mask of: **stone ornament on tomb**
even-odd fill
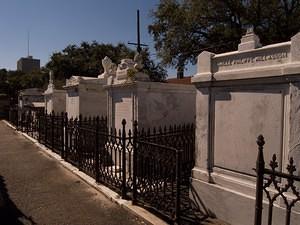
[[[121,80],[125,79],[126,80],[128,76],[127,77],[127,73],[128,69],[133,69],[135,64],[135,62],[131,59],[122,59],[120,64],[119,64],[116,72],[117,78],[117,80]]]
[[[98,76],[98,78],[109,78],[107,77],[112,76],[116,74],[117,67],[115,63],[113,63],[111,59],[108,57],[106,55],[104,59],[102,59],[102,64],[104,71],[101,75]]]
[[[54,93],[53,92],[55,88],[53,80],[53,71],[50,71],[49,74],[49,83],[47,89],[44,93],[46,94],[50,93]]]
[[[138,71],[140,71],[144,68],[142,56],[140,53],[137,53],[134,57],[134,63],[135,61],[134,68]]]
[[[66,86],[74,86],[79,84],[81,79],[81,77],[79,76],[72,76],[72,77],[66,80]]]
[[[98,78],[106,78],[107,76],[107,83],[108,85],[129,83],[137,80],[142,81],[148,81],[150,80],[148,75],[142,72],[142,70],[144,67],[143,63],[142,56],[141,54],[137,53],[134,58],[134,60],[133,60],[129,58],[122,59],[120,64],[118,64],[117,68],[117,70],[115,65],[107,56],[102,60],[102,64],[105,72],[98,76]]]

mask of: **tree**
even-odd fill
[[[286,41],[300,30],[300,23],[294,22],[300,20],[300,0],[225,0],[161,0],[157,8],[152,12],[153,22],[149,27],[149,31],[155,42],[155,47],[163,65],[177,68],[177,76],[182,78],[185,65],[190,62],[195,64],[197,55],[204,50],[212,51],[216,53],[235,50],[239,42],[247,27],[252,26],[264,45],[279,42]]]
[[[2,93],[6,94],[8,90],[7,74],[7,70],[5,69],[0,69],[0,94]]]
[[[92,42],[91,44],[87,42],[83,42],[79,45],[81,46],[71,45],[68,46],[60,52],[57,52],[52,55],[50,60],[46,66],[48,70],[53,70],[54,74],[56,80],[63,80],[73,75],[90,76],[95,77],[103,72],[102,64],[102,60],[106,55],[114,62],[118,64],[124,58],[133,58],[135,53],[135,52],[127,47],[123,44],[119,44],[115,46],[111,44],[99,44],[96,42]],[[155,80],[160,80],[165,78],[165,72],[160,66],[155,64],[149,57],[149,53],[145,53],[145,61],[146,65],[145,67],[148,71],[151,77]]]
[[[143,72],[149,75],[151,81],[162,82],[166,79],[167,75],[167,73],[160,63],[154,63],[154,61],[150,59],[150,57],[148,49],[145,49],[141,51],[142,56],[144,65]]]
[[[32,88],[45,88],[47,84],[47,74],[42,67],[42,70],[38,72],[26,73],[25,73],[18,71],[6,71],[6,76],[5,74],[6,79],[5,83],[7,84],[6,95],[7,93],[14,103],[16,103],[18,96],[19,91],[23,89]]]

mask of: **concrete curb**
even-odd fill
[[[58,161],[65,168],[77,176],[86,183],[101,193],[110,200],[116,203],[120,206],[136,216],[143,220],[150,225],[167,225],[167,223],[158,217],[141,207],[132,204],[132,202],[127,200],[122,199],[120,195],[107,187],[103,185],[96,183],[95,179],[87,175],[71,164],[62,159],[60,155],[53,152],[49,149],[43,145],[38,142],[37,140],[22,132],[17,130],[16,128],[7,121],[3,120],[6,125],[11,128],[15,130],[17,134],[21,135],[29,140],[45,153],[45,155]]]

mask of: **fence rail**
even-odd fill
[[[297,204],[295,203],[300,202],[300,196],[299,187],[295,183],[300,181],[300,176],[294,175],[296,169],[293,158],[291,157],[287,166],[287,173],[277,171],[278,167],[278,163],[276,155],[274,154],[269,164],[270,168],[266,168],[264,158],[263,150],[265,142],[264,138],[261,134],[257,139],[258,149],[258,155],[256,165],[257,180],[256,183],[256,199],[255,214],[255,218],[254,225],[262,225],[263,201],[263,196],[265,192],[266,199],[268,203],[268,212],[267,219],[268,225],[272,225],[273,219],[273,210],[275,202],[281,198],[286,208],[285,225],[290,225],[291,221],[291,216],[292,208]]]
[[[172,223],[175,222],[179,223],[181,216],[181,211],[186,211],[186,208],[182,207],[181,198],[188,199],[187,182],[189,179],[194,162],[194,134],[195,130],[193,125],[174,126],[149,130],[139,129],[137,122],[134,123],[133,130],[126,130],[126,120],[122,120],[122,128],[119,130],[113,129],[109,129],[107,125],[107,118],[102,117],[84,118],[80,116],[74,119],[69,119],[67,113],[56,114],[53,112],[50,114],[45,114],[41,112],[29,111],[23,112],[18,114],[18,110],[11,110],[10,115],[10,121],[21,131],[25,132],[53,151],[61,155],[61,157],[95,179],[97,182],[105,184],[120,194],[124,199],[132,199],[134,203],[152,209],[164,218]],[[186,191],[181,193],[181,189]]]

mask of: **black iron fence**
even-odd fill
[[[182,216],[181,212],[186,210],[186,203],[180,199],[189,199],[188,187],[188,182],[194,163],[194,134],[195,130],[193,125],[174,126],[149,130],[138,129],[138,124],[135,122],[132,130],[126,130],[126,121],[122,120],[122,129],[118,130],[114,129],[108,129],[107,123],[107,119],[103,117],[84,118],[80,116],[74,119],[69,119],[67,113],[55,114],[56,113],[46,114],[39,112],[29,111],[16,116],[16,112],[12,111],[11,121],[20,130],[35,138],[40,142],[85,173],[93,177],[98,182],[106,185],[121,194],[122,198],[132,199],[135,204],[141,205],[156,212],[171,223],[178,222]]]
[[[150,209],[161,213],[169,221],[173,220],[178,222],[180,218],[180,201],[181,177],[181,173],[182,163],[181,159],[183,151],[170,147],[162,146],[154,143],[137,140],[135,149],[139,149],[136,151],[134,162],[135,160],[134,178],[133,199],[134,203],[143,205]]]
[[[8,118],[11,124],[12,124],[16,127],[18,127],[18,110],[15,106],[13,109],[12,107],[9,111],[9,115]]]
[[[184,124],[182,125],[177,125],[166,127],[162,127],[150,129],[147,130],[141,129],[138,133],[139,140],[145,141],[149,143],[155,143],[161,145],[167,146],[179,150],[183,150],[181,154],[181,172],[183,173],[182,178],[188,178],[191,176],[191,172],[195,162],[194,160],[195,138],[195,129],[193,124]],[[189,182],[186,179],[185,182]]]
[[[275,153],[272,158],[269,164],[270,169],[265,167],[265,164],[263,151],[263,147],[265,143],[264,138],[261,134],[257,139],[258,149],[258,155],[256,165],[257,180],[256,183],[256,195],[255,218],[255,225],[262,225],[263,201],[263,194],[265,193],[266,198],[265,199],[268,203],[268,212],[267,219],[268,225],[272,225],[274,204],[275,204],[277,200],[282,199],[285,206],[286,211],[285,220],[285,225],[290,225],[291,219],[292,208],[296,205],[297,202],[300,202],[299,183],[296,186],[296,182],[300,182],[300,176],[294,175],[296,169],[292,156],[289,160],[289,164],[287,166],[287,173],[277,171],[278,165]]]
[[[17,109],[12,109],[9,114],[9,121],[20,130],[37,139],[42,143],[87,174],[95,178],[97,182],[104,184],[121,194],[122,198],[132,199],[134,204],[140,205],[157,213],[171,223],[183,224],[188,221],[192,224],[196,221],[200,221],[209,216],[207,212],[203,214],[190,198],[189,193],[190,189],[189,180],[194,163],[195,137],[195,129],[193,125],[173,126],[149,130],[138,129],[138,123],[134,123],[133,130],[126,130],[126,121],[122,120],[122,130],[108,129],[106,117],[94,117],[69,119],[66,113],[57,114],[53,113],[48,115],[38,111],[28,111],[20,113]],[[268,204],[268,214],[267,219],[268,225],[272,225],[273,209],[277,200],[281,199],[286,208],[285,224],[290,225],[292,209],[300,200],[299,187],[295,184],[300,181],[300,177],[295,175],[296,170],[293,159],[290,158],[286,173],[277,171],[278,163],[275,154],[270,163],[270,169],[265,167],[263,152],[264,140],[263,136],[259,136],[257,142],[259,148],[256,169],[257,176],[255,218],[255,225],[262,225],[263,201],[263,194]]]

